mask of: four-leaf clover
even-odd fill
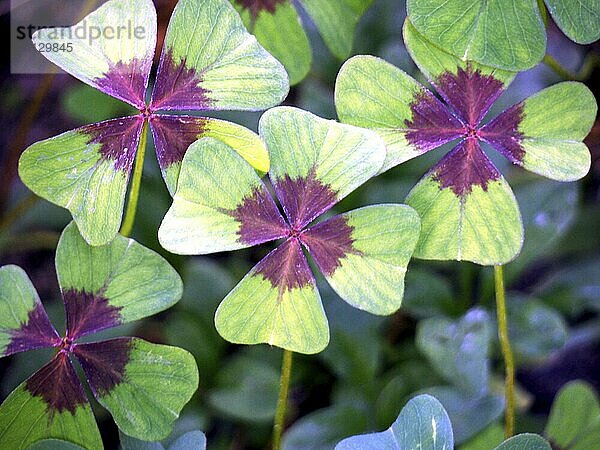
[[[73,47],[71,52],[47,52],[42,54],[70,74],[97,89],[132,105],[139,110],[139,114],[85,126],[34,144],[23,153],[19,166],[20,177],[27,186],[38,195],[69,210],[87,242],[93,245],[103,245],[115,237],[120,225],[129,176],[141,138],[148,122],[152,131],[159,164],[169,190],[174,193],[182,158],[188,146],[200,136],[211,136],[222,140],[236,150],[257,170],[265,172],[269,169],[268,153],[258,136],[246,128],[226,121],[205,117],[165,114],[173,110],[262,110],[280,103],[287,94],[289,87],[287,75],[282,65],[257,43],[255,38],[247,32],[238,14],[227,0],[180,0],[171,17],[150,101],[147,106],[145,97],[156,44],[156,12],[152,0],[110,0],[73,27],[44,29],[34,33],[34,43],[68,43]],[[136,30],[129,33],[121,32],[117,38],[105,32],[97,39],[79,38],[81,27],[117,30]]]
[[[225,144],[210,138],[203,138],[192,145],[184,158],[177,191],[173,203],[159,230],[159,240],[164,248],[177,254],[205,254],[242,248],[280,239],[282,243],[255,266],[221,303],[215,317],[217,330],[228,341],[245,344],[266,343],[302,353],[315,353],[324,349],[329,341],[329,330],[314,277],[302,250],[306,248],[331,286],[345,301],[358,308],[377,314],[390,314],[399,308],[402,299],[406,269],[418,238],[420,221],[414,210],[406,205],[375,205],[354,210],[311,225],[314,220],[379,171],[385,158],[384,142],[374,132],[324,119],[296,108],[278,107],[267,111],[260,120],[259,133],[266,143],[271,157],[270,181],[283,211],[283,217],[268,190],[252,168]]]
[[[110,411],[116,423],[124,433],[145,440],[159,440],[168,435],[173,422],[198,387],[198,372],[193,356],[183,349],[150,343],[137,338],[125,337],[95,342],[78,342],[82,338],[100,331],[152,315],[168,308],[178,301],[182,294],[182,283],[178,274],[161,256],[130,239],[118,235],[109,245],[92,247],[85,242],[72,222],[64,231],[57,247],[56,268],[66,313],[66,334],[62,338],[52,325],[33,285],[22,268],[12,265],[0,267],[0,356],[41,348],[55,348],[56,352],[51,361],[14,390],[0,406],[0,448],[22,449],[39,440],[53,438],[66,440],[89,449],[103,449],[102,441],[87,397],[73,365],[72,359],[77,360],[96,399]]]
[[[409,193],[406,202],[418,211],[422,220],[422,231],[415,253],[418,258],[467,260],[486,265],[506,263],[519,253],[523,239],[523,228],[519,209],[511,189],[498,170],[482,150],[480,142],[487,143],[513,163],[538,174],[560,181],[578,180],[588,172],[591,158],[588,148],[581,142],[590,130],[596,115],[597,105],[591,92],[583,83],[566,82],[550,87],[512,107],[483,126],[482,120],[494,102],[514,77],[515,73],[500,70],[461,60],[441,50],[422,37],[407,19],[404,28],[405,43],[414,60],[443,98],[443,102],[401,70],[375,57],[359,56],[350,59],[341,69],[337,79],[335,95],[338,114],[343,122],[376,130],[386,142],[388,154],[383,170],[450,142],[458,142],[454,149],[442,158]]]

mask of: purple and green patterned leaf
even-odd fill
[[[265,50],[245,28],[239,15],[227,0],[180,0],[171,17],[159,66],[156,83],[153,90],[151,106],[152,110],[221,110],[225,109],[244,110],[260,110],[279,104],[286,96],[289,89],[288,77],[283,66]]]
[[[403,33],[404,39],[408,51],[419,68],[427,77],[465,125],[476,127],[495,101],[510,83],[517,72],[508,71],[482,65],[472,61],[467,61],[450,54],[435,46],[418,32],[408,19],[404,22]]]
[[[597,106],[594,96],[584,84],[575,82],[563,82],[547,88],[533,96],[510,108],[481,129],[479,135],[512,162],[536,173],[558,181],[574,181],[586,175],[590,168],[591,156],[587,147],[582,141],[592,128],[597,111]]]
[[[277,58],[284,66],[289,76],[290,84],[294,85],[301,81],[309,72],[312,60],[312,53],[309,40],[297,11],[290,0],[231,0],[240,14],[245,25],[251,33],[255,35],[258,41],[266,50]]]
[[[191,145],[183,160],[177,191],[172,205],[162,222],[158,234],[161,245],[169,251],[180,254],[204,254],[237,249],[251,246],[283,237],[288,234],[288,228],[269,192],[256,173],[246,161],[229,146],[217,139],[207,137],[199,140]]]
[[[73,351],[81,365],[94,395],[103,406],[108,409],[122,432],[139,439],[155,441],[165,438],[171,431],[173,422],[177,419],[182,408],[188,402],[198,386],[198,373],[195,361],[192,355],[183,349],[163,345],[153,344],[137,338],[119,338],[111,340],[77,345]]]
[[[587,88],[579,83],[563,83],[550,88],[511,108],[487,125],[481,126],[482,120],[494,102],[514,77],[514,73],[462,60],[440,49],[418,33],[408,19],[403,29],[406,46],[414,60],[444,99],[446,106],[429,96],[412,94],[417,100],[403,99],[401,93],[391,97],[381,86],[388,86],[395,77],[408,86],[394,90],[406,93],[419,84],[392,66],[372,57],[356,57],[349,61],[340,72],[336,88],[336,104],[342,120],[374,129],[383,136],[388,146],[388,160],[397,156],[407,145],[425,151],[439,144],[458,138],[462,140],[453,151],[446,155],[412,191],[407,200],[423,217],[423,229],[415,255],[427,259],[464,259],[485,264],[504,263],[515,257],[521,248],[523,229],[514,196],[498,171],[481,150],[479,140],[488,142],[511,161],[537,173],[562,181],[578,180],[589,171],[590,155],[586,146],[581,142],[592,126],[597,110],[596,102]],[[409,129],[395,128],[391,124],[409,120],[401,110],[406,103],[409,107],[411,124],[419,123],[428,125]],[[448,133],[446,115],[458,122],[454,135]],[[439,106],[433,113],[414,116],[429,104]]]
[[[80,234],[75,224],[71,223],[64,230],[57,247],[56,264],[58,278],[64,300],[67,319],[67,337],[72,340],[97,331],[140,319],[167,309],[179,300],[182,294],[182,283],[178,274],[161,256],[132,240],[118,235],[110,244],[94,247],[87,244]]]
[[[342,298],[353,306],[375,314],[387,315],[396,311],[400,306],[403,296],[405,275],[408,263],[417,243],[420,227],[420,218],[413,209],[404,205],[393,205],[389,204],[365,207],[333,217],[310,228],[300,235],[301,242],[307,247],[318,266],[332,287]]]
[[[0,266],[0,357],[34,349],[53,346],[60,342],[60,338],[51,324],[35,289],[27,275],[20,267],[13,265]]]
[[[519,253],[523,240],[523,227],[518,206],[511,189],[499,172],[483,152],[476,139],[468,138],[440,160],[422,180],[411,190],[406,199],[406,203],[414,208],[421,216],[422,224],[421,233],[414,256],[425,259],[451,259],[472,261],[483,265],[502,264],[511,260]]]
[[[322,351],[329,343],[329,328],[315,280],[297,239],[290,238],[270,253],[252,269],[226,297],[217,310],[215,317],[215,326],[222,337],[231,342],[242,344],[252,344],[265,343],[301,353],[310,354]]]
[[[181,162],[189,146],[195,141],[203,137],[212,137],[220,140],[235,150],[258,172],[265,173],[269,171],[269,156],[264,143],[257,134],[244,127],[228,121],[205,117],[155,115],[150,118],[150,124],[154,139],[159,165],[168,188],[171,194],[175,193],[181,166]]]
[[[70,28],[50,28],[37,31],[33,36],[33,41],[37,49],[41,44],[70,46],[71,51],[54,51],[41,53],[48,59],[78,79],[112,96],[131,104],[139,109],[144,108],[146,89],[155,51],[157,26],[155,4],[150,0],[110,0]],[[81,33],[82,28],[86,33]]]
[[[290,224],[294,230],[299,231],[318,216],[365,182],[379,171],[385,159],[385,144],[377,134],[371,131],[320,118],[308,112],[293,107],[277,107],[266,112],[262,117],[259,124],[259,134],[266,142],[271,158],[270,178]]]
[[[0,406],[0,448],[22,450],[39,440],[52,438],[64,440],[91,450],[99,450],[103,448],[101,437],[88,400],[67,353],[62,350],[48,363],[15,389]]]
[[[87,242],[93,245],[101,245],[110,241],[117,233],[120,225],[129,175],[132,167],[143,126],[143,119],[139,116],[132,116],[84,126],[36,143],[25,150],[19,161],[19,175],[24,184],[36,194],[53,203],[69,210]]]
[[[431,92],[400,69],[378,58],[371,56],[356,56],[347,61],[341,68],[336,81],[335,92],[336,109],[341,120],[345,123],[374,130],[384,139],[387,149],[387,156],[380,173],[394,166],[460,137],[464,134],[464,126]]]

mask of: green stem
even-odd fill
[[[555,58],[548,54],[544,54],[543,63],[547,65],[550,68],[558,75],[562,78],[566,80],[572,80],[576,79],[576,75],[571,72],[567,69],[562,66]]]
[[[131,234],[135,220],[140,189],[146,148],[148,124],[144,122],[138,147],[135,162],[132,185],[130,190],[126,213],[121,227],[120,234],[127,237]]]
[[[513,355],[508,334],[507,316],[506,307],[505,291],[503,273],[503,267],[500,265],[494,267],[494,271],[498,327],[498,334],[502,353],[505,365],[505,400],[506,404],[505,415],[505,437],[508,438],[514,435],[515,413],[515,396],[514,392],[515,378],[515,368]]]
[[[565,80],[578,81],[584,81],[588,79],[596,67],[600,65],[600,56],[593,53],[589,53],[584,60],[582,65],[578,72],[574,73],[562,66],[555,58],[548,54],[544,55],[543,62],[551,69],[558,75]]]
[[[293,352],[284,349],[281,373],[279,395],[275,415],[275,420],[273,430],[273,450],[280,450],[281,446],[281,440],[284,427],[290,381],[292,364]]]
[[[538,8],[545,28],[549,27],[548,26],[548,15],[544,0],[537,0]]]

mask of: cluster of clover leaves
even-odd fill
[[[195,362],[187,351],[126,337],[92,343],[79,341],[90,334],[154,314],[173,305],[181,296],[181,279],[163,258],[118,232],[132,166],[141,174],[148,126],[152,131],[158,161],[173,201],[158,232],[161,245],[172,253],[192,255],[229,251],[278,240],[278,245],[246,275],[221,303],[214,318],[218,332],[230,342],[248,344],[266,343],[299,353],[319,353],[329,344],[329,329],[313,273],[305,257],[304,248],[337,294],[354,307],[385,316],[400,308],[409,258],[469,260],[484,265],[502,264],[514,258],[522,247],[523,231],[518,205],[508,184],[480,147],[484,141],[514,164],[558,181],[581,179],[590,167],[590,153],[582,142],[596,115],[596,100],[582,83],[561,83],[536,94],[482,125],[485,115],[516,74],[488,56],[506,57],[501,48],[476,37],[480,25],[467,27],[472,33],[452,32],[457,39],[450,52],[436,45],[435,30],[423,17],[432,17],[432,1],[408,1],[410,15],[404,25],[404,39],[411,56],[438,92],[442,100],[399,69],[375,57],[357,56],[344,63],[336,82],[335,99],[341,124],[292,107],[273,107],[261,117],[258,135],[236,124],[212,118],[178,114],[172,111],[259,110],[278,105],[290,89],[286,69],[248,33],[238,12],[227,0],[180,0],[171,17],[149,103],[145,100],[156,43],[156,13],[152,0],[110,0],[84,19],[88,26],[143,26],[147,38],[99,39],[88,42],[50,28],[34,34],[36,44],[68,39],[74,51],[43,54],[76,78],[139,109],[139,114],[88,125],[31,145],[20,158],[20,178],[36,194],[70,211],[75,221],[64,230],[56,251],[56,269],[66,312],[66,332],[62,338],[52,326],[32,284],[20,268],[8,265],[0,269],[0,351],[2,356],[39,348],[55,348],[51,361],[13,391],[0,408],[0,448],[24,448],[41,439],[58,438],[92,449],[103,447],[88,399],[72,363],[77,360],[96,399],[109,410],[123,433],[149,441],[163,438],[199,383]],[[372,205],[317,220],[356,188],[387,169],[451,141],[456,145],[411,191],[404,204]],[[261,42],[283,60],[295,83],[309,70],[301,57],[296,61],[287,44],[307,47],[306,34],[280,31],[300,27],[294,7],[286,0],[235,0],[236,5]],[[371,1],[302,0],[336,55],[349,53],[352,28]],[[483,3],[474,20],[483,25],[492,15],[494,2]],[[454,13],[460,2],[448,0],[443,7]]]
[[[554,448],[570,448],[579,450],[595,448],[597,444],[597,433],[600,426],[596,421],[600,410],[600,402],[592,386],[580,381],[575,381],[567,384],[559,391],[552,405],[549,418],[544,430],[544,436],[554,445],[552,446],[539,435],[528,433],[519,434],[503,441],[503,430],[491,429],[484,438],[471,448],[487,448],[497,450],[550,450]],[[435,398],[429,395],[419,395],[409,400],[394,422],[386,431],[350,437],[340,441],[334,450],[381,449],[419,449],[446,450],[455,448],[455,437],[451,421],[442,404]],[[585,405],[585,412],[575,412],[580,406],[575,405]]]

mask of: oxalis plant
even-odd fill
[[[415,62],[440,95],[442,100],[403,71],[380,59],[369,56],[357,56],[347,61],[341,69],[336,82],[335,97],[338,114],[343,122],[375,130],[385,141],[388,152],[383,171],[448,143],[454,143],[454,148],[445,155],[408,194],[405,201],[418,212],[423,222],[415,257],[426,259],[469,261],[484,265],[494,265],[499,332],[507,370],[506,405],[508,436],[514,431],[514,363],[508,335],[502,266],[517,256],[523,244],[524,236],[520,211],[512,190],[492,161],[484,153],[481,143],[486,143],[511,162],[533,172],[558,181],[572,181],[582,178],[589,171],[591,159],[588,148],[582,141],[592,127],[597,111],[597,105],[593,95],[585,85],[575,82],[559,83],[513,106],[485,124],[483,120],[492,105],[513,79],[516,73],[462,59],[444,51],[424,38],[407,18],[403,28],[406,47]]]
[[[441,96],[443,101],[407,74],[383,60],[367,56],[358,56],[347,61],[340,71],[336,84],[336,106],[342,121],[376,130],[386,141],[388,152],[384,170],[451,142],[456,146],[442,158],[408,194],[406,202],[418,211],[423,221],[423,228],[415,254],[419,258],[467,260],[486,265],[503,264],[517,256],[523,243],[523,229],[518,205],[510,187],[496,167],[483,151],[481,143],[486,143],[511,162],[533,172],[558,181],[572,181],[583,177],[589,170],[591,158],[586,145],[581,142],[591,129],[597,109],[593,95],[584,84],[572,82],[559,83],[515,105],[483,125],[482,119],[516,74],[481,65],[472,61],[463,61],[438,49],[423,38],[407,19],[404,28],[404,41],[413,59]]]
[[[175,190],[181,161],[188,146],[200,136],[211,136],[224,140],[260,171],[266,172],[269,166],[268,155],[260,139],[248,129],[230,122],[206,117],[175,115],[176,111],[203,110],[261,110],[277,104],[286,96],[289,88],[287,75],[280,63],[261,47],[253,36],[248,33],[235,9],[225,0],[181,0],[177,5],[169,23],[150,101],[146,103],[146,92],[156,44],[156,12],[152,0],[110,0],[69,30],[52,28],[38,31],[33,36],[34,43],[72,43],[73,52],[47,52],[42,54],[67,72],[84,82],[135,107],[139,114],[85,126],[34,144],[22,154],[19,164],[19,173],[23,182],[38,195],[70,211],[84,238],[92,245],[106,244],[118,233],[129,177],[135,160],[135,168],[123,230],[127,235],[132,228],[141,180],[148,123],[152,131],[158,161],[169,191]],[[102,37],[94,40],[78,39],[71,31],[82,25],[88,26],[138,28],[144,31],[144,39],[132,35],[118,40]]]
[[[399,309],[407,265],[418,239],[420,220],[413,209],[404,205],[374,205],[334,216],[311,225],[314,220],[371,177],[380,169],[385,157],[384,142],[373,132],[323,119],[296,108],[276,107],[263,114],[259,126],[259,134],[265,141],[271,157],[270,180],[283,214],[254,170],[227,146],[213,139],[201,139],[191,146],[184,160],[177,192],[159,230],[159,239],[162,246],[172,252],[182,254],[205,254],[232,250],[282,239],[282,243],[254,267],[223,301],[216,312],[215,323],[220,334],[231,342],[249,344],[266,343],[301,353],[318,353],[327,346],[329,339],[327,322],[313,275],[301,248],[306,248],[333,289],[352,306],[377,314],[389,314]]]
[[[66,332],[61,336],[51,323],[34,287],[25,272],[16,265],[0,267],[0,356],[44,348],[52,348],[56,351],[50,361],[14,390],[0,406],[0,447],[10,449],[28,448],[34,442],[50,438],[62,439],[90,449],[102,449],[103,445],[87,395],[73,365],[77,361],[94,396],[100,404],[109,410],[120,429],[126,434],[147,440],[157,440],[168,436],[173,422],[198,387],[198,371],[193,356],[183,349],[150,343],[139,338],[127,337],[88,342],[81,340],[95,333],[155,314],[168,308],[178,301],[182,293],[182,283],[178,274],[161,256],[130,239],[120,236],[104,246],[92,247],[82,238],[74,223],[65,228],[56,250],[56,269],[66,316]]]
[[[430,90],[393,65],[373,56],[354,56],[341,67],[335,86],[335,104],[340,121],[328,120],[294,107],[274,107],[261,116],[257,133],[229,121],[187,114],[191,111],[260,111],[281,103],[292,85],[304,79],[311,65],[311,47],[298,13],[304,10],[311,17],[330,51],[339,58],[350,56],[355,25],[373,1],[367,0],[180,0],[170,18],[156,74],[151,76],[157,33],[157,16],[152,0],[109,0],[72,28],[38,30],[34,44],[72,43],[73,52],[47,52],[44,56],[81,81],[137,109],[132,115],[88,125],[36,143],[24,151],[19,163],[20,178],[34,193],[70,211],[74,221],[64,229],[56,250],[56,270],[66,316],[65,333],[56,331],[24,270],[11,264],[0,268],[0,356],[38,349],[48,350],[50,361],[15,389],[0,406],[0,448],[104,447],[84,385],[119,426],[122,449],[167,448],[205,448],[205,436],[195,430],[168,444],[151,442],[166,439],[181,411],[199,385],[195,358],[185,350],[130,337],[106,339],[92,335],[153,315],[174,305],[182,295],[182,283],[176,271],[160,256],[129,238],[135,221],[149,127],[152,131],[157,160],[173,202],[158,230],[159,243],[169,252],[182,255],[208,255],[258,246],[269,251],[220,302],[213,321],[219,335],[233,344],[266,344],[284,349],[271,443],[275,450],[282,448],[294,352],[313,355],[327,349],[331,334],[321,295],[329,290],[315,281],[320,273],[338,296],[352,307],[379,316],[395,314],[403,302],[405,277],[411,259],[468,261],[494,267],[498,334],[505,365],[504,400],[491,392],[489,316],[476,308],[461,319],[432,318],[417,325],[416,346],[431,362],[420,376],[450,383],[430,390],[438,396],[420,395],[394,405],[396,420],[387,431],[332,440],[337,449],[450,449],[472,436],[449,418],[464,412],[451,401],[494,399],[492,414],[482,410],[481,428],[505,411],[504,438],[486,430],[478,448],[546,450],[552,447],[581,450],[593,447],[600,416],[597,399],[585,384],[569,385],[557,398],[543,436],[515,433],[515,364],[511,345],[502,266],[517,257],[525,240],[521,212],[511,188],[486,153],[486,147],[527,170],[557,181],[575,181],[588,174],[591,154],[583,142],[598,112],[595,99],[583,83],[556,83],[490,119],[489,110],[519,72],[543,61],[563,75],[555,60],[544,54],[548,16],[543,2],[408,0],[403,35],[407,51],[434,89]],[[451,148],[410,191],[403,204],[374,204],[345,212],[337,204],[366,183],[391,168],[447,144]],[[546,1],[550,14],[565,33],[579,43],[598,39],[599,2]],[[69,32],[82,25],[141,28],[146,35],[89,41]],[[128,206],[121,220],[132,171]],[[582,418],[571,427],[570,417]],[[344,388],[334,394],[344,399]]]
[[[278,107],[270,110],[261,117],[259,133],[266,143],[271,158],[270,181],[282,211],[277,206],[266,187],[251,167],[225,144],[210,138],[201,139],[192,145],[185,157],[174,201],[159,230],[160,244],[168,250],[180,254],[205,254],[242,248],[280,239],[281,243],[251,270],[220,304],[215,316],[217,331],[230,342],[245,344],[266,343],[284,348],[282,372],[282,390],[279,400],[274,436],[274,448],[279,448],[292,361],[292,352],[315,353],[322,351],[329,343],[329,329],[315,280],[301,247],[307,250],[322,273],[339,296],[353,306],[377,314],[390,314],[400,307],[407,265],[418,239],[420,220],[413,209],[404,205],[378,205],[357,209],[310,225],[317,218],[379,171],[387,154],[383,142],[374,132],[320,118],[308,112],[294,108]]]

